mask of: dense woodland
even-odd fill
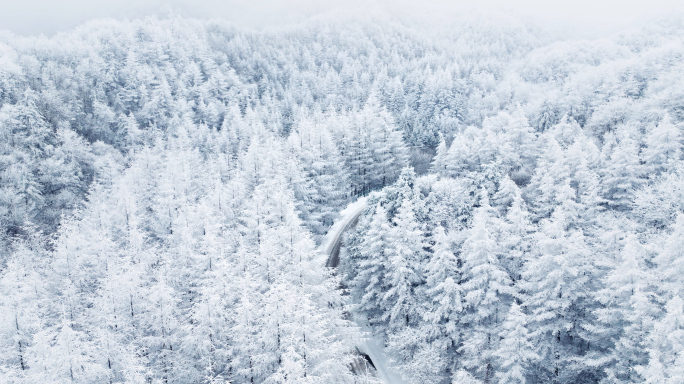
[[[408,383],[683,383],[684,373],[684,23],[677,17],[607,38],[579,40],[552,38],[542,29],[507,19],[475,18],[435,32],[380,18],[371,22],[313,19],[299,25],[258,31],[173,16],[126,22],[96,21],[50,38],[0,34],[0,382],[16,383],[359,383],[349,368],[358,339],[366,336],[347,318],[350,310],[365,316]],[[328,269],[318,247],[343,208],[361,196],[368,196],[368,208],[353,231],[347,234],[338,270]]]

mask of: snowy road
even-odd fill
[[[366,335],[367,337],[357,348],[363,353],[367,354],[373,363],[376,369],[379,378],[389,384],[408,384],[397,372],[399,371],[390,364],[384,350],[382,340],[374,336],[372,330],[368,325],[363,316],[357,313],[352,313],[353,320]],[[364,197],[351,204],[341,212],[341,218],[329,231],[321,249],[327,257],[326,267],[337,267],[339,264],[339,256],[342,237],[345,232],[356,224],[360,216],[367,207],[366,197]]]
[[[363,197],[347,206],[341,213],[341,219],[331,227],[326,236],[326,240],[323,244],[322,251],[327,257],[326,267],[337,267],[339,263],[339,255],[342,237],[344,232],[354,225],[367,206],[365,197]]]

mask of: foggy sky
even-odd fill
[[[425,23],[442,23],[475,11],[482,11],[506,14],[556,27],[571,27],[580,33],[610,33],[625,27],[645,22],[661,15],[683,11],[680,0],[451,0],[263,0],[0,0],[0,30],[6,29],[18,35],[52,35],[59,31],[65,31],[90,19],[103,18],[131,19],[151,15],[165,15],[172,11],[180,15],[202,18],[220,18],[239,25],[258,28],[298,21],[317,14],[334,14],[357,15],[384,14]]]

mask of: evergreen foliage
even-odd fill
[[[684,181],[682,154],[684,23],[674,18],[605,39],[559,42],[541,30],[510,21],[476,18],[456,24],[439,36],[389,20],[345,23],[316,18],[288,28],[258,31],[242,30],[221,23],[174,17],[128,21],[94,21],[53,37],[22,38],[0,33],[0,381],[11,383],[353,383],[361,380],[350,371],[357,343],[365,335],[380,343],[409,383],[682,383],[684,379]],[[340,269],[327,269],[319,247],[345,207],[364,196],[368,207],[343,235]],[[366,323],[375,333],[362,335],[349,318]]]

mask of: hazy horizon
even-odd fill
[[[430,0],[419,5],[407,0],[380,0],[368,1],[352,0],[341,3],[337,1],[290,0],[286,1],[258,0],[246,4],[240,1],[190,0],[104,0],[96,3],[82,0],[65,0],[57,2],[46,0],[28,0],[20,2],[12,2],[0,6],[0,30],[8,30],[14,34],[26,36],[43,34],[47,36],[70,29],[90,20],[103,18],[132,19],[154,15],[163,16],[172,12],[184,16],[205,19],[222,19],[239,26],[260,28],[297,22],[321,14],[342,14],[348,16],[387,15],[396,18],[430,25],[443,24],[472,13],[496,13],[508,15],[529,22],[586,36],[608,34],[661,16],[683,11],[683,6],[672,0],[656,0],[646,4],[639,1],[565,1],[551,3],[538,0],[521,0],[510,2],[499,0],[445,2],[437,0]]]

